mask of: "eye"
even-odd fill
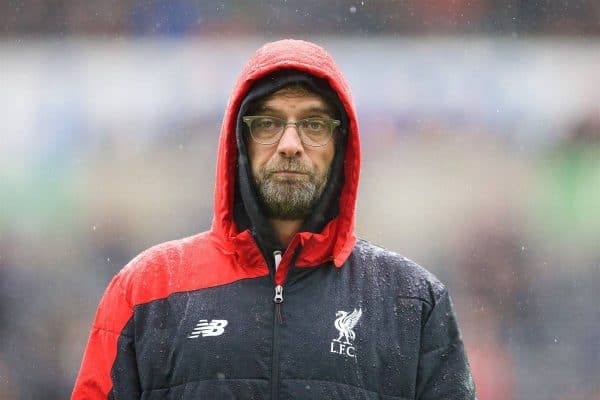
[[[268,117],[265,117],[257,119],[254,122],[254,127],[255,129],[266,130],[270,130],[278,128],[281,124],[278,120],[273,118]]]
[[[326,125],[324,121],[320,119],[310,119],[303,121],[302,126],[307,129],[313,132],[320,132],[326,130]]]

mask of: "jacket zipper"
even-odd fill
[[[281,304],[283,301],[283,286],[278,284],[275,287],[275,295],[273,300],[275,304],[275,312],[278,321],[280,325],[283,324],[283,319],[281,311]],[[282,252],[276,249],[273,254],[275,265],[275,271],[277,271],[282,258]]]
[[[279,354],[280,346],[279,344],[280,338],[279,338],[281,326],[283,325],[283,321],[281,309],[283,301],[283,286],[276,283],[275,290],[275,295],[273,299],[274,303],[273,343],[272,375],[271,379],[272,383],[272,400],[278,399],[279,385]],[[275,270],[276,272],[281,261],[282,255],[281,251],[273,251],[273,255],[275,264]]]

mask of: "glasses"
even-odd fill
[[[269,116],[246,116],[242,118],[244,123],[248,126],[252,139],[259,144],[270,145],[278,143],[288,125],[295,125],[296,129],[303,144],[312,147],[321,147],[326,145],[332,137],[333,130],[342,123],[338,120],[335,120],[330,118],[318,117],[302,119],[297,121],[288,121],[280,118]]]

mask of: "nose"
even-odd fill
[[[278,144],[277,150],[282,156],[287,157],[296,157],[300,155],[303,150],[303,146],[299,134],[298,130],[294,124],[288,124],[285,128],[281,138]]]

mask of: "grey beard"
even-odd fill
[[[254,179],[259,201],[269,218],[274,218],[282,220],[302,220],[309,216],[319,199],[324,189],[327,182],[327,173],[323,176],[316,176],[312,175],[308,181],[292,179],[280,180],[275,180],[263,172],[262,176],[258,177]]]

